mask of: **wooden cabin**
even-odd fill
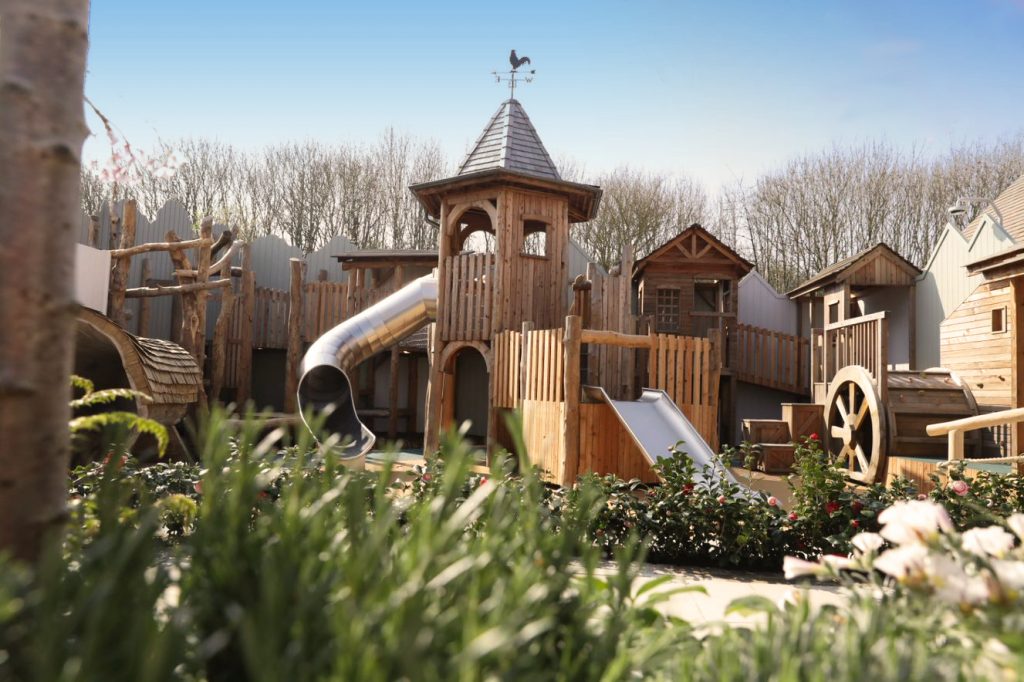
[[[916,314],[916,283],[921,271],[886,244],[879,243],[830,266],[787,293],[800,309],[800,335],[811,340],[812,392],[814,402],[823,403],[828,386],[838,370],[849,364],[859,364],[877,371],[879,367],[891,365],[905,369],[916,367]],[[847,341],[856,337],[857,342]]]

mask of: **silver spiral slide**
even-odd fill
[[[334,407],[321,426],[324,431],[342,437],[343,458],[361,460],[374,445],[376,436],[359,420],[348,372],[362,361],[394,345],[436,319],[437,301],[437,281],[432,275],[420,278],[333,328],[315,341],[307,351],[302,362],[297,393],[299,409],[304,423],[309,427],[307,416],[318,417],[329,405]]]

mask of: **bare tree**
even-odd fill
[[[74,311],[73,298],[74,243],[78,223],[81,148],[86,134],[83,104],[89,4],[86,0],[6,0],[0,7],[0,242],[0,441],[0,549],[30,561],[37,557],[44,537],[65,522],[69,449],[69,377],[72,365]]]

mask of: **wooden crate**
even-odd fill
[[[788,424],[784,421],[780,420],[756,419],[743,419],[744,438],[753,444],[763,443],[786,444],[791,441]]]
[[[824,438],[824,406],[816,403],[782,403],[782,420],[788,424],[791,437],[795,442],[799,442],[801,438],[808,437],[813,434],[818,434],[820,438]]]
[[[758,446],[760,450],[760,454],[758,468],[767,473],[774,474],[787,473],[791,471],[794,460],[795,447],[791,444],[762,443]]]

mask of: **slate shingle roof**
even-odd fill
[[[516,99],[510,99],[502,103],[459,168],[458,176],[486,170],[503,169],[555,180],[561,179],[557,169],[521,104]]]

